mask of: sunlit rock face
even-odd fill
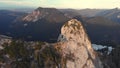
[[[32,13],[23,18],[23,21],[33,21],[34,22],[38,20],[38,18],[40,15],[41,14],[40,11],[33,11]]]
[[[58,39],[58,42],[50,44],[45,44],[45,45],[41,47],[41,49],[36,52],[37,57],[38,55],[39,60],[38,67],[43,68],[103,68],[101,61],[100,62],[99,58],[96,53],[93,49],[91,45],[91,43],[85,31],[83,26],[82,26],[81,22],[80,22],[75,19],[73,19],[69,21],[64,24],[61,29],[61,33]]]
[[[102,68],[101,62],[94,51],[91,45],[91,43],[85,31],[83,26],[82,26],[81,22],[80,22],[75,19],[73,19],[69,21],[64,24],[61,29],[61,39],[59,36],[58,41],[61,41],[58,43],[60,44],[55,46],[60,49],[61,49],[62,57],[66,58],[67,59],[66,62],[66,67],[69,68]]]

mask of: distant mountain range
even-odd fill
[[[116,8],[112,9],[83,9],[79,10],[71,9],[61,9],[59,10],[66,14],[71,15],[73,17],[78,16],[76,15],[80,15],[86,17],[92,17],[101,16],[109,19],[114,22],[120,23],[120,9],[119,8]]]
[[[71,9],[60,9],[60,11],[64,13],[72,16],[73,17],[79,15],[86,16],[87,17],[91,17],[95,16],[100,13],[106,10],[107,9],[83,9],[79,10]]]
[[[111,20],[111,21],[120,23],[120,9],[116,8],[114,9],[103,11],[97,14],[97,16],[102,16]]]
[[[14,38],[24,39],[29,41],[30,40],[34,40],[32,41],[38,40],[50,42],[55,42],[57,39],[60,33],[60,29],[61,27],[64,23],[65,22],[72,18],[75,18],[83,22],[84,27],[85,27],[92,42],[93,43],[106,44],[110,42],[115,43],[120,43],[120,37],[119,39],[120,33],[119,14],[120,10],[116,8],[114,9],[85,9],[81,10],[69,9],[64,9],[48,8],[44,8],[40,7],[34,10],[34,11],[30,13],[14,11],[0,10],[0,34],[2,34],[10,36]]]

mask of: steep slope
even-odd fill
[[[91,45],[91,43],[81,23],[82,22],[80,22],[75,19],[73,19],[69,21],[62,26],[61,30],[61,34],[59,38],[58,39],[59,42],[49,45],[44,46],[46,47],[41,48],[40,52],[37,53],[40,53],[40,61],[43,61],[39,63],[41,64],[40,66],[42,67],[43,65],[43,68],[48,68],[46,67],[53,68],[57,68],[55,67],[60,68],[103,68],[103,67],[100,60],[99,59],[97,55],[93,49]],[[46,50],[51,53],[48,53],[44,50]],[[43,57],[46,55],[48,57]]]
[[[61,40],[61,38],[59,38],[61,42],[59,44],[61,45],[56,45],[56,48],[60,48],[62,53],[62,56],[67,59],[67,60],[66,64],[67,68],[102,68],[101,63],[100,65],[100,60],[98,58],[91,45],[91,44],[90,40],[89,40],[87,35],[81,22],[80,22],[75,19],[73,19],[64,24],[62,28],[61,29],[61,34],[63,39],[63,36],[65,40]]]

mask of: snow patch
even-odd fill
[[[107,52],[108,55],[112,52],[113,48],[112,47],[108,47],[108,54]]]
[[[96,50],[100,50],[108,47],[106,46],[100,45],[92,44],[93,49]]]
[[[112,51],[114,48],[111,46],[106,46],[102,45],[92,44],[93,49],[97,51],[100,50],[105,49],[106,47],[107,51],[107,55],[109,55]]]

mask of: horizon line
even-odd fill
[[[66,8],[54,7],[41,7],[43,6],[36,7],[32,7],[26,6],[24,7],[16,7],[18,8],[14,7],[0,7],[0,11],[2,8],[3,10],[6,9],[4,10],[11,9],[26,9],[24,8],[29,9],[36,9],[40,7],[43,8],[50,8],[63,9],[74,9],[78,10],[83,9],[120,9],[119,7],[111,8]]]

